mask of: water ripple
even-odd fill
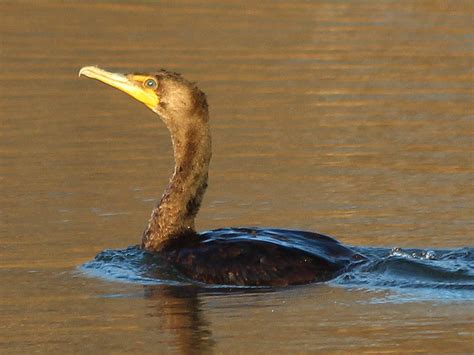
[[[331,285],[351,289],[363,289],[371,291],[386,290],[390,293],[382,298],[374,298],[369,302],[398,302],[434,300],[445,301],[474,301],[474,248],[444,249],[427,250],[417,249],[399,249],[356,247],[356,251],[367,256],[367,260],[360,261],[351,265],[349,269],[337,278],[327,283]],[[195,283],[181,275],[158,255],[141,250],[138,246],[132,246],[125,249],[111,250],[105,250],[101,252],[91,261],[81,266],[80,270],[87,275],[113,281],[151,285],[189,285]],[[209,288],[222,288],[223,286],[205,286]]]

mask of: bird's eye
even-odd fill
[[[150,88],[153,89],[157,88],[158,84],[156,80],[149,78],[151,79],[147,79],[144,83],[144,85],[146,88]]]

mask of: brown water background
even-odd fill
[[[66,353],[178,352],[199,351],[220,353],[341,351],[360,352],[474,352],[474,307],[472,302],[417,301],[388,303],[386,296],[392,291],[356,290],[324,285],[314,285],[267,293],[200,293],[193,289],[135,285],[87,277],[76,268],[105,248],[119,248],[138,243],[150,212],[167,183],[173,164],[168,132],[152,113],[126,96],[96,82],[76,78],[83,65],[98,65],[113,71],[143,71],[167,68],[195,81],[207,93],[211,111],[214,152],[210,175],[210,186],[197,222],[199,230],[231,226],[269,226],[312,230],[333,235],[346,244],[431,248],[473,246],[473,117],[474,3],[468,0],[436,1],[186,1],[0,1],[0,184],[0,353]]]

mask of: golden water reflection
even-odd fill
[[[75,269],[105,248],[121,248],[138,242],[150,212],[164,188],[173,167],[168,133],[149,111],[119,93],[76,78],[79,67],[95,64],[116,71],[152,70],[165,67],[198,82],[209,98],[214,149],[209,189],[197,222],[200,229],[249,225],[307,229],[330,234],[351,245],[445,248],[472,245],[473,169],[472,1],[333,1],[293,2],[145,1],[55,2],[26,0],[0,2],[0,152],[1,158],[0,265],[0,353],[43,352],[218,352],[416,351],[472,352],[473,306],[468,302],[427,302],[384,303],[390,291],[347,290],[322,284],[272,293],[212,294],[195,290],[116,283],[85,277]]]

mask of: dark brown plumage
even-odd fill
[[[361,259],[360,255],[356,254],[333,239],[324,235],[308,232],[274,229],[246,228],[225,228],[201,233],[181,239],[181,243],[175,244],[161,251],[162,255],[182,273],[191,279],[205,283],[212,284],[250,286],[284,286],[326,281],[338,275],[353,261]]]
[[[209,165],[211,157],[211,142],[208,107],[205,94],[194,84],[184,79],[178,74],[162,70],[156,73],[120,74],[110,73],[95,67],[84,67],[79,74],[96,79],[127,93],[144,104],[159,116],[170,132],[174,150],[175,168],[167,189],[153,212],[142,239],[142,248],[160,254],[180,272],[193,280],[210,284],[266,286],[282,286],[329,280],[337,275],[360,256],[330,237],[310,232],[270,229],[229,228],[199,233],[195,231],[194,221],[202,201],[207,186]]]

